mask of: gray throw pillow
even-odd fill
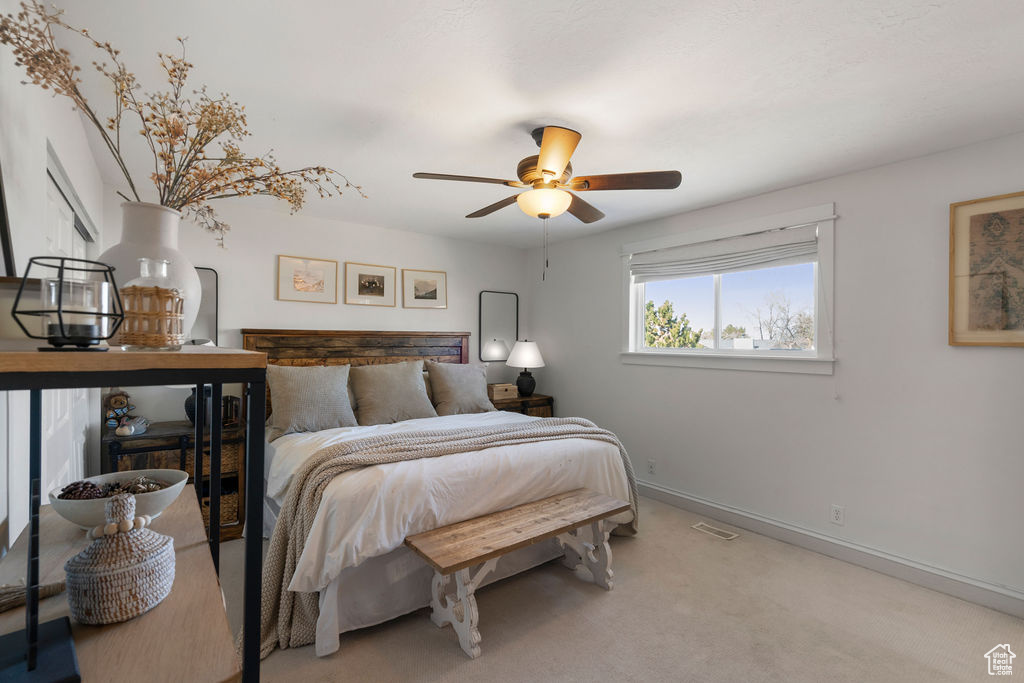
[[[268,441],[272,441],[285,434],[297,432],[311,432],[340,427],[358,426],[349,400],[348,381],[350,369],[349,365],[302,367],[267,365],[267,380],[270,388],[272,412],[269,422]]]
[[[494,411],[496,410],[490,401],[487,394],[486,370],[483,366],[440,363],[429,361],[427,367],[431,383],[435,408],[439,415],[467,414]]]
[[[428,398],[433,405],[433,396],[428,373],[424,370],[422,374],[423,380]],[[350,383],[348,389],[348,395],[350,404],[354,412],[358,412],[358,407],[356,399]]]
[[[411,419],[438,416],[427,395],[423,375],[422,360],[399,363],[353,367],[351,371],[351,385],[356,398],[358,424],[363,425],[386,424]]]

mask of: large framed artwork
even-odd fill
[[[427,308],[442,309],[447,308],[447,293],[446,272],[408,269],[402,269],[403,289],[403,308]]]
[[[954,345],[1024,346],[1024,191],[951,204],[950,213],[949,344]]]
[[[338,261],[283,255],[278,255],[278,266],[277,300],[294,301],[337,304],[337,287]]]
[[[396,267],[350,262],[345,262],[345,303],[357,305],[396,306]]]

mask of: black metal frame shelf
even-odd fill
[[[205,396],[202,385],[213,385],[209,439],[211,471],[208,478],[203,475],[203,457],[195,457],[197,498],[202,498],[204,481],[209,484],[211,525],[209,543],[214,565],[219,572],[220,525],[211,522],[220,518],[222,425],[221,414],[223,383],[246,383],[247,408],[250,415],[264,415],[266,396],[266,367],[154,367],[127,370],[11,372],[0,370],[0,391],[28,390],[30,394],[30,433],[29,465],[30,489],[29,548],[26,587],[26,628],[23,632],[27,651],[20,667],[0,669],[0,677],[13,676],[13,680],[40,680],[36,673],[40,631],[38,620],[39,602],[39,520],[42,432],[42,390],[120,386],[124,387],[177,384],[193,384],[197,385],[195,443],[204,443]],[[247,536],[244,557],[244,636],[242,660],[242,681],[258,681],[260,665],[262,557],[261,531],[263,523],[262,495],[258,495],[264,479],[264,437],[260,420],[250,420],[246,425],[245,477],[258,494],[246,496],[245,517],[250,530],[257,530]]]

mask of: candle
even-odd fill
[[[101,314],[110,312],[109,284],[105,281],[48,278],[41,281],[42,307],[44,314],[46,335],[52,343],[80,344],[95,344],[109,335],[109,317]]]

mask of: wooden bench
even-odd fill
[[[473,659],[480,655],[479,616],[474,592],[481,582],[495,567],[500,557],[514,550],[555,537],[566,553],[563,563],[572,570],[583,564],[595,583],[610,591],[613,587],[612,556],[608,541],[609,531],[603,528],[602,520],[630,509],[630,504],[587,489],[582,488],[408,537],[405,543],[427,561],[435,570],[431,591],[432,620],[439,628],[451,624],[458,635],[462,649]],[[481,565],[474,575],[470,576],[470,567]],[[454,592],[451,585],[451,574],[455,576]],[[589,526],[589,534],[582,528]]]

